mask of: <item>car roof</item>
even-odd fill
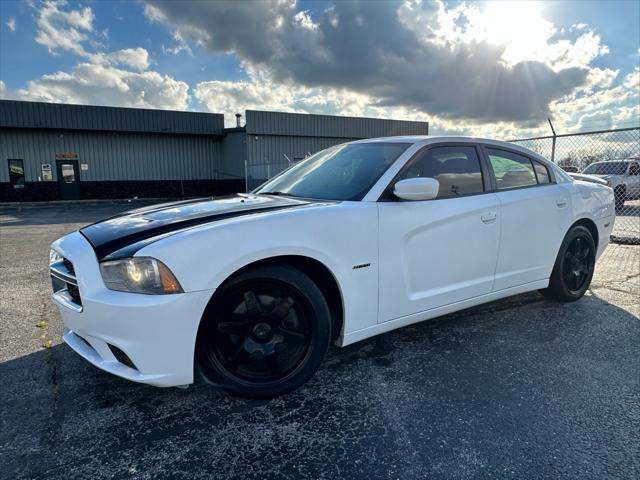
[[[479,137],[463,136],[455,136],[441,135],[439,136],[395,136],[374,138],[358,140],[350,143],[382,143],[386,142],[409,143],[413,145],[426,145],[445,142],[450,143],[480,143],[497,147],[501,147],[521,152],[527,155],[534,155],[539,158],[546,160],[543,156],[534,151],[521,146],[516,143],[509,142],[493,139]]]
[[[479,137],[465,136],[451,136],[447,135],[433,136],[427,136],[421,135],[419,136],[394,136],[373,138],[358,140],[350,143],[377,143],[392,142],[429,145],[428,144],[445,142],[458,143],[480,143],[487,144],[509,148],[527,150],[514,143],[493,139]]]

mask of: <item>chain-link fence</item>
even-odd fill
[[[640,243],[640,128],[622,129],[558,135],[512,140],[513,142],[537,152],[553,161],[569,173],[593,175],[603,180],[614,189],[616,201],[616,219],[612,240]]]
[[[299,159],[293,160],[284,159],[279,161],[245,164],[245,180],[247,192],[251,191],[259,186],[267,180],[287,169],[296,163]]]
[[[291,158],[287,157],[286,155],[281,159],[273,161],[267,161],[259,163],[251,163],[245,162],[245,177],[246,191],[249,192],[255,189],[267,181],[280,173],[312,155],[312,152],[307,152],[303,156]]]
[[[640,128],[621,129],[570,134],[564,134],[522,139],[515,139],[511,141],[537,152],[556,163],[569,173],[593,175],[606,181],[614,190],[616,197],[616,216],[615,227],[612,238],[619,241],[640,243]],[[269,179],[295,164],[300,158],[291,159],[285,158],[259,163],[245,164],[245,181],[247,191],[251,191]]]

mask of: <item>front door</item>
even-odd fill
[[[57,174],[61,197],[64,200],[72,200],[80,198],[80,186],[78,162],[77,160],[57,160]]]
[[[424,201],[402,201],[392,198],[378,203],[379,213],[379,323],[418,313],[490,293],[492,289],[498,252],[501,218],[496,193],[484,193],[488,186],[484,179],[476,147],[468,145],[461,146],[441,146],[428,148],[409,161],[396,180],[415,177],[431,177],[439,181],[438,198]]]

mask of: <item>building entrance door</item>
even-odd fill
[[[61,199],[66,200],[80,199],[80,189],[79,168],[77,160],[56,160],[58,181],[60,189]]]

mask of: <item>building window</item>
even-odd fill
[[[23,188],[25,183],[23,159],[9,159],[8,163],[10,182],[14,188]]]

